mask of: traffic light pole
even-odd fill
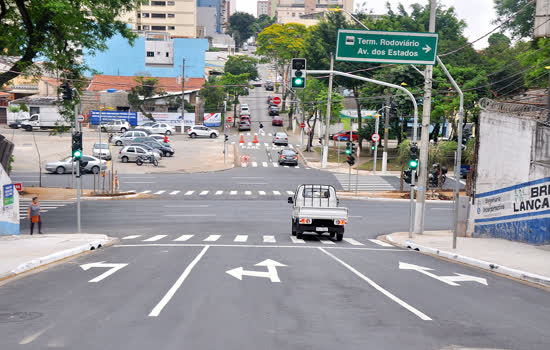
[[[327,96],[327,106],[325,120],[326,118],[325,136],[324,134],[325,141],[323,147],[322,164],[322,168],[326,168],[328,160],[328,153],[329,147],[328,149],[329,139],[329,131],[331,115],[331,101],[332,91],[333,79],[333,75],[331,72],[329,75],[328,98]],[[330,71],[332,72],[334,68],[334,55],[331,51],[331,56]],[[350,135],[350,142],[352,140]],[[351,135],[351,129],[349,134]]]
[[[77,193],[77,232],[80,233],[81,231],[81,200],[80,196],[81,186],[80,161],[80,158],[76,163],[76,167],[77,167],[76,171]],[[77,120],[78,111],[78,107],[75,103],[74,110],[74,130],[77,132],[81,131],[80,130],[79,124]]]
[[[408,237],[412,239],[412,234],[414,226],[414,186],[415,184],[416,170],[412,168],[411,173],[410,196],[409,220],[409,233]]]
[[[377,140],[374,145],[374,153],[373,170],[373,174],[376,175],[377,158],[377,154],[378,142]],[[376,119],[375,124],[375,134],[378,134],[379,130],[379,118],[376,114],[375,116]]]

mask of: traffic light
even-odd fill
[[[414,170],[416,170],[418,166],[418,148],[416,144],[414,142],[410,147],[410,152],[409,169]]]
[[[391,103],[390,108],[390,115],[397,115],[397,105],[395,103]]]
[[[229,136],[228,135],[224,135],[225,137],[225,141],[226,143],[229,139]]]
[[[353,166],[355,163],[355,157],[356,151],[357,149],[355,144],[351,142],[348,142],[349,146],[349,153],[347,148],[346,152],[348,155],[346,162],[350,165],[348,166]]]
[[[352,142],[349,142],[349,140],[346,144],[346,148],[345,153],[348,154],[348,155],[352,153],[351,150],[351,148]]]
[[[291,65],[291,87],[301,89],[305,88],[306,74],[306,58],[293,58]]]
[[[62,99],[65,100],[72,100],[72,90],[69,83],[67,82],[66,82],[61,85],[62,91]]]
[[[354,155],[357,153],[357,146],[356,144],[352,142],[351,145],[351,154]]]
[[[72,155],[75,161],[76,160],[80,160],[82,156],[82,133],[80,132],[74,132],[72,135]]]

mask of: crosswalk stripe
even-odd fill
[[[186,241],[193,237],[195,235],[189,234],[185,234],[173,240],[176,241]]]
[[[282,194],[278,191],[273,191],[273,194],[276,195],[280,195]]]
[[[392,245],[377,239],[370,239],[368,240],[378,245],[385,247],[393,247]]]
[[[237,235],[234,240],[234,242],[246,242],[248,238],[248,235]]]
[[[250,136],[250,132],[249,133],[248,131],[247,136]]]
[[[205,239],[202,241],[214,242],[212,241],[217,241],[221,236],[222,235],[210,235]]]
[[[328,239],[325,239],[319,238],[319,241],[324,244],[330,245],[334,245],[335,244],[332,240]]]
[[[207,190],[205,190],[199,193],[201,194],[199,195],[203,196],[208,194],[210,192]]]
[[[289,146],[289,148],[293,149],[294,148],[292,144],[287,145]]]
[[[215,195],[220,195],[225,191],[221,190],[217,190],[219,191],[216,191]]]
[[[148,190],[140,192],[142,194],[146,194],[151,192],[151,190]]]
[[[263,144],[265,145],[263,146],[268,147],[268,144],[266,143]]]
[[[280,166],[279,165],[277,162],[273,162],[273,166],[276,167]]]
[[[268,167],[268,163],[266,162],[262,162],[263,167]]]
[[[191,195],[196,191],[188,191],[183,195],[187,196]]]
[[[167,236],[168,235],[156,235],[147,239],[146,239],[142,241],[147,242],[157,241]]]
[[[343,238],[343,240],[353,245],[358,246],[362,246],[363,244],[351,238]]]
[[[293,243],[297,243],[301,244],[306,242],[302,239],[299,239],[294,236],[290,236],[291,239]]]
[[[134,239],[139,237],[142,235],[130,235],[125,237],[124,237],[121,239],[127,240]]]
[[[266,235],[268,236],[263,236],[263,242],[268,243],[275,243],[276,241],[274,236]]]
[[[161,190],[156,192],[153,194],[158,195],[162,194],[166,191],[163,190]]]
[[[300,168],[297,164],[294,168],[298,169],[299,168]]]
[[[251,195],[252,194],[251,191],[245,191],[244,194],[247,195]]]
[[[236,195],[237,193],[237,191],[230,191],[230,195]]]
[[[294,192],[292,191],[286,191],[287,193],[288,194],[292,196],[293,194],[294,196]]]
[[[173,191],[168,194],[170,195],[175,195],[181,192],[182,191],[177,190],[175,191]]]
[[[268,136],[271,136],[269,137],[273,136],[272,133],[268,133]]]
[[[252,166],[255,167],[259,166],[258,165],[258,163],[256,162],[252,162]]]
[[[284,165],[285,168],[289,168],[289,166],[288,165]]]
[[[262,195],[266,195],[266,192],[264,191],[259,191],[259,194]]]

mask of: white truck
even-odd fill
[[[301,240],[304,232],[312,232],[318,234],[328,233],[332,239],[336,237],[337,242],[343,239],[345,226],[348,222],[348,209],[344,207],[339,207],[339,202],[334,187],[329,185],[305,184],[297,187],[293,197],[288,197],[288,203],[293,204],[291,217],[292,223],[292,234]]]
[[[39,114],[35,114],[31,115],[29,119],[21,122],[21,128],[27,131],[31,131],[38,128],[41,129],[52,129],[56,127],[63,126],[71,126],[70,122],[67,121],[63,116],[58,113],[43,113]]]

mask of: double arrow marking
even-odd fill
[[[256,271],[246,270],[242,267],[240,267],[226,271],[230,275],[242,281],[243,276],[258,277],[269,278],[271,282],[279,283],[280,281],[277,270],[277,267],[283,267],[287,265],[285,265],[270,259],[268,259],[254,265],[256,266],[266,266],[268,271]]]
[[[427,276],[431,277],[449,285],[454,286],[459,286],[461,285],[455,282],[463,282],[467,281],[476,282],[488,286],[486,279],[484,278],[477,277],[463,274],[455,273],[455,276],[439,276],[434,274],[428,271],[433,271],[433,269],[407,263],[399,262],[399,269],[408,270],[415,270]]]

